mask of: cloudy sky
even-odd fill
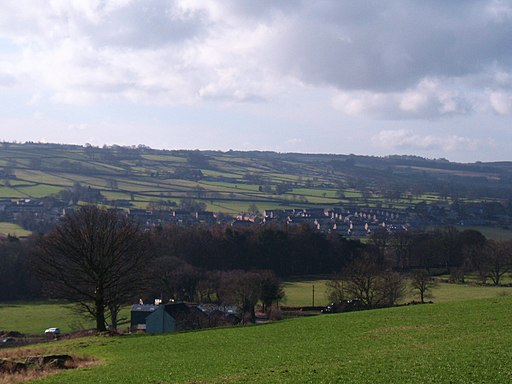
[[[142,145],[170,149],[266,150],[292,152],[387,155],[409,154],[460,161],[512,160],[512,0],[349,1],[329,0],[158,0],[66,1],[0,0],[0,141],[33,141],[101,145]]]

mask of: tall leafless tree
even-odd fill
[[[377,307],[380,303],[382,296],[380,290],[380,269],[378,265],[373,259],[370,254],[365,253],[359,258],[355,260],[346,267],[343,273],[346,279],[347,283],[346,289],[348,294],[354,298],[359,299],[364,306],[369,309]]]
[[[486,266],[488,273],[488,275],[491,279],[494,285],[499,285],[502,281],[502,277],[506,274],[511,271],[512,253],[512,241],[504,241],[488,240],[485,253],[486,255]]]
[[[74,213],[65,216],[60,224],[41,240],[38,251],[35,255],[35,269],[44,282],[49,294],[53,297],[65,299],[78,304],[80,308],[95,319],[97,331],[106,331],[107,315],[111,316],[111,327],[116,328],[119,309],[127,300],[137,298],[139,286],[143,279],[143,271],[146,249],[145,238],[138,225],[121,213],[92,206],[87,206]]]
[[[411,275],[411,285],[414,291],[417,291],[420,297],[421,303],[425,303],[425,298],[430,297],[430,292],[433,287],[435,287],[436,283],[435,281],[426,269],[423,269],[414,271]]]

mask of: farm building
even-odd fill
[[[131,310],[131,319],[130,326],[132,330],[146,330],[146,318],[154,312],[158,307],[157,305],[149,304],[133,304]]]
[[[131,325],[132,329],[144,330],[148,333],[152,334],[157,333],[174,332],[214,327],[219,326],[230,325],[238,323],[239,319],[231,313],[216,311],[208,313],[196,306],[183,303],[168,303],[170,304],[152,305],[133,305],[131,315]]]
[[[188,305],[184,303],[174,303],[157,306],[159,307],[146,318],[146,333],[155,333],[172,332],[205,328],[209,327],[208,315],[196,307]]]

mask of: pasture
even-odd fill
[[[490,239],[507,241],[508,240],[512,240],[512,230],[508,228],[495,227],[473,226],[468,227],[464,226],[459,226],[455,227],[460,231],[471,229],[476,230],[482,233],[486,238]]]
[[[484,286],[473,284],[454,284],[441,282],[431,290],[432,297],[428,299],[436,303],[445,303],[477,299],[490,299],[505,296],[512,296],[512,287],[490,286],[491,285]],[[283,305],[288,306],[311,306],[313,299],[313,285],[315,288],[315,306],[328,305],[328,299],[326,293],[325,278],[319,279],[312,278],[310,279],[293,280],[284,282],[284,288],[286,295]],[[406,295],[402,301],[404,303],[419,299],[418,295],[409,287],[406,292]]]
[[[167,335],[115,337],[94,337],[63,341],[40,346],[40,350],[84,356],[95,356],[100,365],[74,370],[68,370],[42,379],[40,383],[193,383],[422,383],[506,383],[512,380],[512,327],[510,320],[512,313],[512,297],[413,306],[293,319],[256,326],[243,326]]]
[[[58,327],[65,333],[82,329],[88,329],[95,326],[93,322],[89,321],[79,314],[74,311],[72,306],[62,303],[40,302],[28,302],[18,303],[0,303],[0,330],[17,331],[26,334],[42,335],[46,328],[53,327]]]
[[[9,235],[19,237],[29,236],[31,233],[31,231],[26,230],[17,224],[5,222],[0,222],[0,233],[7,235]]]
[[[325,284],[326,280],[313,278],[309,279],[306,279],[287,281],[283,283],[286,296],[282,303],[283,305],[292,307],[309,306],[313,306],[313,294],[314,296],[314,305],[317,306],[328,305],[328,300],[326,294],[326,288]]]

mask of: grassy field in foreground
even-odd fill
[[[52,352],[94,356],[103,363],[98,366],[66,371],[46,378],[42,383],[250,383],[491,383],[507,383],[512,381],[512,322],[512,297],[502,297],[489,300],[477,300],[429,305],[423,305],[294,319],[257,326],[245,326],[185,333],[152,336],[102,337],[85,338],[55,343],[41,348],[51,348]]]

